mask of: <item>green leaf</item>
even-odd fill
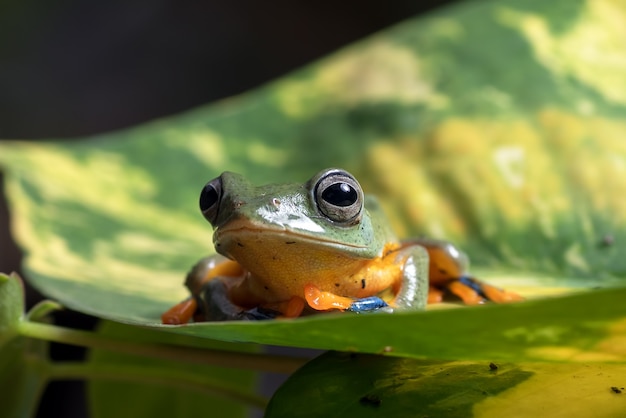
[[[362,351],[372,353],[387,353],[398,356],[508,361],[534,360],[545,361],[626,361],[626,307],[623,303],[626,293],[626,289],[599,291],[560,298],[539,300],[516,304],[430,311],[389,316],[384,314],[319,316],[294,320],[266,321],[261,324],[253,323],[197,324],[174,329],[186,334],[236,341],[258,341],[266,344],[287,345],[346,351]]]
[[[47,346],[44,342],[28,340],[19,336],[18,328],[24,312],[24,297],[22,284],[16,273],[10,276],[0,273],[0,393],[2,393],[2,416],[8,418],[20,418],[34,416],[40,395],[46,383],[46,379],[37,366],[37,359],[45,358]]]
[[[254,394],[255,373],[228,368],[197,365],[171,361],[166,361],[121,354],[110,351],[94,349],[90,353],[88,368],[107,370],[118,369],[117,376],[110,376],[106,379],[93,379],[88,384],[91,411],[93,418],[126,417],[136,418],[160,416],[192,416],[203,410],[219,416],[238,417],[247,416],[248,406],[263,406],[264,401]],[[120,339],[131,339],[135,341],[165,343],[179,345],[185,341],[189,344],[189,339],[180,336],[164,334],[109,322],[105,322],[99,329],[100,334]],[[237,344],[201,340],[194,345],[204,348],[250,352],[254,347]],[[135,380],[141,378],[141,382],[126,382],[130,376]],[[166,379],[156,380],[155,371]]]
[[[303,70],[249,94],[146,125],[77,142],[0,143],[0,162],[5,169],[15,237],[26,253],[25,268],[34,287],[70,308],[117,321],[159,327],[159,314],[188,295],[181,283],[188,267],[211,250],[210,229],[197,211],[198,192],[205,182],[225,170],[236,171],[257,182],[303,181],[325,166],[342,166],[357,175],[367,192],[377,193],[401,237],[423,234],[450,239],[468,251],[478,276],[533,297],[570,292],[573,288],[625,286],[626,259],[622,250],[626,237],[624,194],[626,87],[624,83],[626,42],[619,17],[626,17],[624,6],[607,0],[587,1],[510,0],[495,2],[471,2],[393,27]],[[329,316],[267,323],[203,324],[165,330],[216,339],[375,352],[391,347],[395,355],[485,359],[625,360],[623,289],[528,301],[514,306],[495,306],[399,315]]]
[[[573,365],[538,363],[483,363],[380,357],[382,356],[330,352],[309,363],[297,372],[277,391],[266,412],[266,418],[281,417],[343,417],[348,416],[371,417],[441,416],[452,417],[484,417],[575,416],[579,417],[622,416],[626,413],[623,390],[626,373],[626,366],[613,364]]]

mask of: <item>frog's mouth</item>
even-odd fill
[[[287,227],[279,227],[272,225],[259,226],[249,222],[242,220],[230,222],[227,226],[216,229],[214,235],[214,244],[218,252],[231,254],[249,251],[257,253],[295,250],[301,253],[304,249],[333,251],[350,255],[357,258],[370,258],[377,255],[377,249],[364,245],[342,242],[320,235],[305,234]]]

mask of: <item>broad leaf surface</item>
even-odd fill
[[[312,361],[293,375],[277,392],[267,409],[266,418],[281,417],[343,417],[347,416],[370,417],[442,416],[449,417],[524,417],[535,416],[570,417],[625,416],[624,390],[626,371],[626,365],[579,365],[523,363],[519,364],[505,363],[445,361],[399,358],[393,359],[371,355],[329,352]]]
[[[198,191],[205,182],[225,170],[239,172],[258,183],[305,180],[325,166],[341,166],[354,173],[368,192],[378,194],[399,236],[425,235],[450,239],[468,251],[477,275],[533,298],[574,288],[623,286],[626,263],[622,248],[625,239],[626,109],[626,37],[623,32],[624,5],[609,1],[509,1],[471,2],[396,26],[266,87],[246,95],[132,129],[75,142],[0,143],[0,162],[5,168],[15,236],[26,253],[28,279],[45,294],[74,309],[118,321],[158,327],[160,313],[184,297],[183,276],[195,260],[212,251],[210,229],[197,211]],[[167,330],[218,339],[377,352],[388,346],[398,355],[502,359],[533,359],[582,360],[626,360],[624,290],[582,293],[568,298],[544,299],[514,305],[441,310],[403,315],[330,316],[282,322],[201,324]]]

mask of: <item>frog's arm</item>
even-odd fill
[[[313,284],[307,284],[304,289],[305,293],[305,298],[309,306],[316,310],[324,311],[329,310],[336,309],[344,311],[361,312],[365,312],[379,310],[383,308],[387,309],[389,305],[381,298],[377,296],[373,296],[356,299],[337,295],[331,292],[323,291]]]
[[[372,296],[356,299],[337,295],[331,292],[322,291],[313,284],[305,285],[305,298],[310,307],[316,310],[326,310],[335,309],[362,312],[377,310],[389,312],[405,310],[420,310],[425,308],[428,292],[428,254],[422,246],[408,246],[389,252],[367,269],[367,283],[380,279],[380,275],[390,282],[396,296],[391,303],[391,307],[383,300],[377,296]],[[395,276],[390,278],[380,272],[387,271]]]

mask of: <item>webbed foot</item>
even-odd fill
[[[475,304],[481,304],[487,301],[498,303],[504,303],[522,301],[523,297],[514,292],[504,290],[470,276],[462,276],[459,278],[451,281],[444,285],[444,289],[458,297],[466,304],[472,305]],[[440,289],[433,289],[433,295],[439,295],[439,302],[444,297]]]
[[[351,305],[346,309],[349,311],[358,313],[365,312],[377,311],[381,310],[385,307],[385,311],[391,311],[391,309],[387,303],[381,298],[376,296],[372,296],[354,300]]]
[[[384,300],[379,297],[375,296],[356,299],[345,297],[321,290],[316,286],[312,284],[305,285],[305,298],[309,306],[316,310],[324,311],[336,309],[338,310],[355,312],[359,313],[376,311],[381,310],[390,311],[389,305]]]

